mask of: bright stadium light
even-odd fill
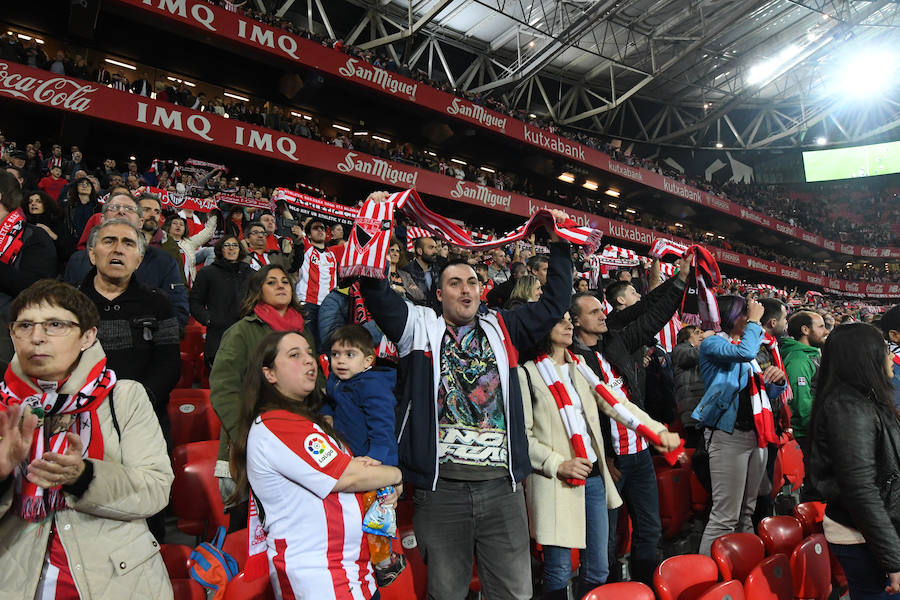
[[[883,48],[871,48],[848,57],[838,68],[836,83],[836,90],[851,97],[861,99],[876,96],[885,91],[895,82],[895,74],[900,64],[900,57],[896,51]]]
[[[820,136],[816,138],[815,142],[816,144],[821,146],[826,144],[827,142],[827,138],[823,136]]]
[[[795,44],[791,44],[783,49],[776,55],[756,65],[751,68],[747,77],[747,83],[752,84],[762,83],[778,73],[779,70],[802,51],[801,47]]]

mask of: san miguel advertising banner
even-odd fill
[[[393,97],[434,111],[581,163],[637,182],[660,191],[827,249],[849,255],[882,258],[900,258],[900,248],[881,248],[861,247],[833,241],[736,204],[723,197],[700,190],[649,170],[620,163],[606,154],[505,115],[389,71],[377,68],[362,60],[275,27],[269,26],[201,0],[110,0],[110,4],[116,3],[145,11],[168,21],[175,21],[210,38],[214,36],[225,39],[238,46],[255,50],[297,64],[316,69],[328,75],[354,83]]]
[[[528,197],[375,157],[358,151],[341,148],[180,106],[117,90],[98,84],[54,74],[15,63],[0,62],[0,97],[30,103],[213,145],[366,180],[382,188],[415,188],[421,193],[528,218],[538,208],[556,208],[566,211],[578,224],[595,226],[607,237],[649,246],[660,233],[570,208],[538,201]],[[724,265],[731,265],[818,286],[875,297],[880,294],[900,297],[900,284],[870,284],[834,280],[760,259],[715,248],[716,257]],[[690,241],[673,238],[684,244]]]

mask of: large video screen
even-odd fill
[[[885,143],[836,149],[803,152],[803,157],[806,182],[812,182],[834,180],[900,173],[900,142]]]

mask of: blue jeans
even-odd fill
[[[852,600],[887,600],[893,597],[884,590],[889,582],[885,571],[876,561],[867,544],[842,545],[829,543],[829,550],[837,559],[843,569],[848,581],[849,593]]]
[[[439,479],[435,491],[417,488],[413,495],[414,506],[413,525],[420,553],[428,569],[428,598],[434,600],[458,600],[467,596],[473,570],[473,559],[477,558],[477,568],[485,598],[511,600],[529,600],[532,596],[530,541],[524,494],[520,483],[513,492],[511,480],[507,477],[483,481],[463,481]]]
[[[605,583],[609,574],[609,561],[607,557],[607,541],[609,534],[609,527],[604,480],[602,475],[587,478],[585,486],[585,512],[586,546],[581,553],[580,579],[586,584],[597,586]],[[570,548],[544,545],[543,550],[544,563],[543,568],[543,589],[545,593],[566,588],[571,577],[572,569]]]
[[[652,574],[657,564],[657,546],[662,535],[660,517],[658,492],[655,472],[649,450],[645,449],[639,453],[614,457],[614,462],[621,475],[616,485],[631,518],[633,530],[631,542],[631,564],[632,578],[647,584],[652,584]],[[609,545],[608,558],[611,565],[616,560],[616,527],[618,515],[618,509],[609,510]]]

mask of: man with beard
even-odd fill
[[[162,216],[162,206],[160,201],[156,196],[149,194],[142,194],[139,199],[139,203],[141,214],[141,230],[149,245],[157,247],[161,246],[163,234],[160,228],[160,223]]]
[[[779,345],[793,396],[789,405],[792,412],[791,425],[794,437],[800,445],[806,459],[809,449],[809,440],[807,432],[814,395],[813,380],[819,366],[821,350],[826,340],[828,333],[822,316],[812,311],[802,311],[792,315],[787,324],[787,336],[781,339]]]
[[[437,310],[438,304],[436,296],[437,282],[437,269],[434,268],[437,255],[437,245],[432,237],[418,237],[414,243],[414,259],[400,269],[409,273],[416,285],[424,292],[424,300],[416,304],[430,307]]]

